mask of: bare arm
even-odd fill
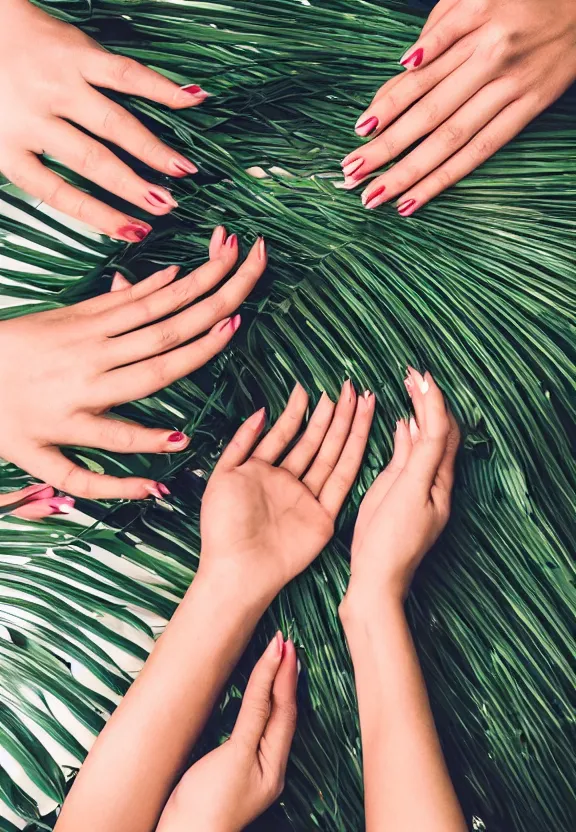
[[[352,547],[352,572],[350,585],[340,611],[353,662],[358,695],[363,751],[367,831],[373,832],[465,832],[466,825],[445,764],[420,667],[404,611],[404,601],[415,567],[440,533],[448,518],[455,455],[458,443],[458,428],[445,407],[442,395],[429,373],[424,378],[414,371],[407,384],[416,411],[417,423],[398,422],[393,460],[367,493],[360,509]]]

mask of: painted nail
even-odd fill
[[[260,237],[258,240],[258,246],[257,250],[259,259],[262,261],[266,259],[266,244],[264,238]]]
[[[257,411],[249,418],[253,420],[253,425],[254,429],[258,430],[262,427],[266,420],[266,408],[262,407]]]
[[[227,317],[227,318],[223,320],[220,324],[217,331],[219,333],[223,332],[230,324],[231,322],[231,317]]]
[[[168,441],[172,443],[179,443],[183,441],[187,438],[182,432],[177,431],[172,433],[168,436]]]
[[[241,318],[240,314],[236,314],[230,321],[230,326],[232,330],[232,332],[236,332],[239,328],[241,323]]]
[[[375,117],[371,117],[357,124],[355,128],[355,132],[360,136],[365,137],[371,134],[377,127],[379,123],[379,119]]]
[[[170,206],[171,208],[175,208],[179,205],[171,196],[165,192],[158,189],[150,189],[145,197],[145,198],[148,203],[155,207],[161,207]]]
[[[411,199],[397,205],[397,209],[398,213],[402,216],[409,216],[413,211],[416,204],[416,199]]]
[[[152,229],[148,224],[134,222],[118,229],[116,233],[117,237],[131,243],[135,243],[140,242],[146,238]]]
[[[364,400],[366,400],[367,401],[370,397],[372,394],[370,390],[365,390],[363,394],[362,393]]]
[[[50,509],[53,509],[54,513],[65,514],[70,514],[74,506],[74,501],[70,502],[70,499],[60,498],[55,498],[49,502]]]
[[[181,158],[172,160],[172,165],[176,172],[176,175],[184,176],[192,174],[198,173],[198,167],[193,163],[181,157]]]
[[[414,383],[409,371],[409,373],[404,380],[404,384],[409,395],[412,396]]]
[[[231,249],[233,249],[237,244],[237,239],[238,239],[236,234],[231,234],[228,238],[226,242],[226,246]]]
[[[300,660],[298,657],[297,662],[297,675],[299,678],[302,669],[302,665]]]
[[[153,496],[157,498],[158,499],[162,499],[163,494],[162,493],[159,488],[159,484],[155,484],[157,485],[149,485],[148,488],[149,496]]]
[[[420,435],[420,431],[416,421],[414,417],[411,417],[409,423],[409,428],[411,437],[413,442],[417,441]]]
[[[342,170],[345,177],[350,177],[358,171],[362,167],[364,163],[364,159],[360,157],[348,163]]]
[[[193,96],[200,96],[207,97],[211,94],[203,90],[199,85],[193,84],[189,84],[181,87],[180,89],[185,92]]]
[[[54,490],[50,485],[43,483],[28,486],[27,492],[22,498],[28,502],[32,502],[37,500],[46,499],[54,495]]]
[[[284,642],[282,632],[278,631],[275,637],[275,646],[277,655],[281,657],[284,651]]]
[[[343,389],[346,392],[348,401],[351,402],[355,399],[355,389],[351,381],[351,379],[347,379],[344,384]]]
[[[379,199],[384,193],[386,189],[385,186],[381,186],[373,191],[369,193],[365,192],[362,196],[362,202],[365,208],[372,209],[376,207],[381,204],[382,200],[378,201]]]
[[[214,229],[211,242],[220,247],[225,243],[227,234],[226,230],[224,226],[219,226]]]
[[[162,483],[158,482],[157,485],[158,489],[162,495],[166,496],[171,494],[171,493],[167,486]]]
[[[418,68],[421,64],[423,59],[423,55],[424,51],[423,48],[419,48],[411,52],[410,49],[402,58],[399,63],[403,66],[407,66],[411,63],[413,68]]]

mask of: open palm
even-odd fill
[[[203,501],[201,523],[203,550],[201,568],[209,568],[212,561],[240,569],[244,578],[262,583],[263,588],[276,592],[290,580],[308,566],[332,537],[335,519],[357,475],[364,452],[374,411],[374,395],[369,393],[357,398],[351,383],[346,381],[336,407],[324,393],[302,436],[279,465],[275,465],[299,431],[308,405],[308,396],[300,385],[296,386],[282,415],[264,439],[250,452],[265,425],[265,410],[258,411],[245,422],[223,454],[211,478]]]

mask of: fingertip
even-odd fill
[[[226,241],[227,235],[226,229],[222,224],[213,229],[209,245],[209,255],[210,259],[216,259],[220,254],[223,246]]]

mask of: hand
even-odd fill
[[[17,186],[51,206],[116,238],[131,242],[142,240],[151,230],[150,226],[106,205],[69,184],[42,164],[38,157],[47,154],[77,173],[154,215],[167,214],[176,204],[169,191],[145,181],[103,144],[78,129],[75,125],[125,150],[151,167],[168,175],[180,177],[197,172],[195,165],[160,141],[131,114],[96,89],[103,88],[146,98],[176,109],[195,106],[206,100],[207,94],[195,84],[181,89],[168,79],[128,58],[108,53],[93,40],[74,27],[54,19],[25,0],[2,0],[0,15],[0,110],[10,116],[3,119],[0,129],[0,171]]]
[[[356,125],[357,135],[377,137],[348,155],[342,162],[346,187],[355,187],[375,170],[387,164],[424,136],[429,136],[411,152],[368,185],[361,196],[364,206],[371,209],[398,197],[397,208],[401,216],[409,216],[421,206],[477,168],[565,92],[576,78],[576,3],[569,0],[441,0],[433,10],[417,42],[406,53],[401,62],[408,71],[384,84]]]
[[[459,432],[455,419],[446,408],[442,394],[429,373],[423,376],[410,367],[405,384],[412,398],[416,418],[409,425],[404,421],[397,422],[393,456],[388,466],[377,478],[362,501],[353,537],[350,585],[347,594],[362,597],[391,595],[402,600],[406,595],[413,575],[422,558],[439,536],[449,518],[455,458],[459,442]]]
[[[292,641],[284,643],[280,632],[272,641],[251,675],[233,733],[228,741],[204,757],[189,769],[174,791],[159,822],[156,832],[186,832],[191,829],[201,832],[239,832],[269,807],[283,792],[287,762],[296,725],[297,657]]]
[[[334,531],[334,522],[360,468],[374,412],[374,395],[369,392],[357,398],[351,383],[346,381],[336,407],[324,393],[303,435],[279,465],[275,464],[298,433],[308,404],[308,396],[300,385],[296,386],[282,415],[264,439],[250,453],[264,426],[265,414],[263,408],[246,420],[222,455],[208,484],[202,504],[201,517],[202,552],[200,562],[200,573],[235,576],[242,585],[271,600],[283,586],[308,566],[330,540]]]
[[[105,412],[119,404],[148,396],[199,368],[226,346],[240,325],[240,316],[228,317],[247,296],[267,266],[264,240],[259,239],[238,271],[217,292],[189,307],[190,303],[218,285],[238,260],[237,236],[226,237],[226,230],[220,226],[212,233],[210,261],[176,282],[177,267],[168,267],[137,284],[70,306],[0,322],[0,386],[5,396],[0,415],[0,455],[50,485],[83,497],[140,499],[169,493],[164,485],[139,477],[119,478],[97,474],[76,466],[60,452],[58,445],[80,445],[123,453],[167,453],[184,449],[190,440],[179,432],[146,428],[130,422],[104,417]],[[115,288],[127,282],[117,278]],[[186,342],[206,332],[191,344]]]
[[[70,497],[55,497],[54,488],[42,483],[0,495],[0,517],[7,514],[11,514],[18,518],[39,520],[55,514],[69,514],[76,502]]]

